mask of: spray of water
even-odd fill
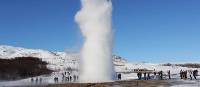
[[[75,20],[78,24],[81,30],[82,34],[84,38],[84,42],[83,47],[81,51],[80,70],[80,82],[103,82],[112,81],[114,77],[114,72],[112,60],[112,37],[113,39],[111,24],[112,8],[112,4],[110,0],[81,0],[81,3],[82,7],[80,11],[76,13]]]

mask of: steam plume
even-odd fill
[[[112,60],[112,28],[111,24],[112,8],[112,4],[110,0],[81,0],[81,3],[82,7],[80,11],[76,13],[75,20],[78,24],[81,30],[82,34],[84,38],[84,42],[83,47],[81,51],[81,57],[80,64],[81,62],[80,69],[80,81],[83,82],[101,82],[112,81],[114,72]]]

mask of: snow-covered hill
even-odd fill
[[[80,57],[80,55],[79,53],[75,53],[57,52],[53,52],[45,50],[39,49],[28,49],[20,47],[17,47],[5,45],[0,45],[0,58],[7,59],[9,59],[17,57],[35,57],[40,58],[44,61],[48,62],[49,63],[48,67],[54,70],[62,70],[69,67],[76,69],[78,68],[78,61]],[[123,72],[127,70],[131,70],[139,68],[144,68],[153,70],[156,69],[156,70],[165,69],[160,67],[165,67],[167,66],[162,66],[157,64],[143,63],[129,63],[126,59],[116,55],[113,55],[113,62],[115,66],[117,72],[118,71],[123,71]],[[172,68],[171,66],[167,68],[166,69]],[[180,68],[179,66],[179,69],[183,69],[185,68]],[[177,66],[173,66],[173,68],[175,67]]]
[[[9,59],[17,57],[35,57],[40,58],[44,61],[48,62],[49,63],[48,67],[51,69],[56,70],[62,70],[69,67],[76,69],[78,68],[78,61],[80,57],[80,54],[78,53],[74,53],[58,52],[51,52],[46,50],[38,49],[28,49],[19,47],[15,47],[6,45],[0,45],[0,58],[5,59]],[[124,66],[127,61],[127,60],[119,56],[114,55],[113,58],[114,65],[117,65]]]
[[[69,55],[71,59],[72,56],[74,59],[73,55],[75,54],[68,54],[64,52],[51,52],[46,50],[36,49],[29,49],[18,47],[9,46],[5,45],[0,45],[0,58],[7,58],[5,59],[9,58],[22,57],[31,57],[46,58],[56,58],[60,57],[65,58],[70,58],[68,57]]]

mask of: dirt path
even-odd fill
[[[140,80],[133,80],[129,81],[119,81],[107,83],[90,83],[86,84],[80,83],[76,83],[60,84],[56,84],[44,86],[39,86],[42,87],[169,87],[171,86],[170,83],[169,83],[164,80],[150,80],[146,81]]]

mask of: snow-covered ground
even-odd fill
[[[184,80],[184,82],[182,79],[182,83],[179,83],[181,84],[170,86],[173,87],[200,87],[200,80],[194,81],[196,80],[190,81],[185,80],[187,81]]]
[[[73,78],[74,74],[76,76],[78,76],[78,75],[77,71],[72,71],[70,75],[66,75],[65,77],[72,76],[72,77],[71,81],[69,81],[66,79],[61,78],[64,77],[61,75],[65,72],[64,71],[60,71],[58,72],[54,72],[48,75],[43,75],[31,78],[24,79],[20,80],[12,81],[0,81],[0,87],[4,87],[19,86],[32,86],[33,84],[33,86],[37,85],[35,86],[40,85],[45,85],[49,84],[62,83],[76,82],[78,81]],[[55,82],[54,78],[57,77],[58,77],[58,82]]]
[[[0,45],[0,58],[7,59],[15,58],[16,57],[35,57],[40,58],[48,63],[48,68],[57,71],[49,75],[44,75],[32,78],[34,79],[34,82],[29,78],[21,80],[13,81],[0,81],[0,87],[3,86],[11,86],[28,85],[47,84],[51,84],[55,83],[54,78],[56,77],[60,78],[58,79],[59,81],[57,82],[63,82],[62,75],[64,73],[70,68],[75,71],[71,72],[71,76],[76,75],[78,75],[78,61],[80,57],[81,56],[77,53],[54,52],[46,51],[48,50],[34,49],[27,49],[19,47],[16,47],[4,45]],[[171,72],[172,78],[182,81],[183,80],[180,80],[179,74],[180,70],[193,70],[196,68],[189,68],[177,66],[163,66],[158,64],[144,63],[131,63],[126,60],[126,59],[119,56],[113,56],[113,62],[115,66],[115,71],[118,72],[123,72],[122,75],[122,80],[137,79],[137,74],[135,73],[131,73],[135,70],[133,69],[146,69],[150,70],[161,71],[161,70],[165,73],[163,74],[167,74],[167,71],[170,70]],[[179,85],[173,86],[171,87],[199,87],[199,82],[186,80],[186,81],[188,82],[184,82],[185,81],[184,79],[183,82],[186,83],[188,84],[183,85]],[[35,80],[36,78],[41,79],[43,80],[40,83],[39,80],[36,84]],[[200,69],[196,69],[199,71],[200,71]],[[200,79],[200,77],[197,78]],[[189,83],[191,83],[193,84],[189,84]]]

